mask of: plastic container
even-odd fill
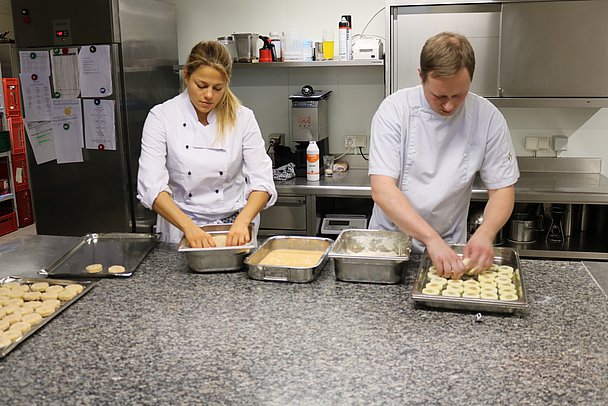
[[[231,36],[226,36],[224,37],[218,37],[218,42],[222,43],[228,50],[230,54],[233,61],[237,61],[238,59],[238,55],[235,41],[233,37]]]
[[[302,52],[303,58],[305,62],[311,62],[315,59],[313,59],[314,53],[314,43],[311,39],[306,39],[302,41]]]
[[[338,25],[339,30],[339,60],[348,60],[352,59],[351,48],[352,50],[351,25],[349,20],[350,16],[343,15]]]
[[[284,62],[293,61],[303,61],[302,49],[302,45],[299,31],[290,31],[285,34],[285,40],[282,44],[283,47],[282,52],[282,57]]]
[[[320,152],[318,147],[315,141],[310,141],[308,146],[306,150],[307,172],[307,181],[319,181],[320,177],[320,158],[319,156]]]
[[[283,37],[276,32],[269,32],[269,37],[271,41],[271,42],[274,46],[276,61],[282,61],[282,42],[281,37]]]

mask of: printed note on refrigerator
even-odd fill
[[[112,94],[112,76],[110,53],[110,45],[91,45],[89,46],[82,46],[79,52],[79,75],[81,91],[81,97],[105,97]]]
[[[53,92],[53,97],[57,98],[76,99],[80,94],[79,72],[78,65],[78,48],[54,48],[51,52],[51,57]]]
[[[87,149],[112,150],[116,150],[116,144],[114,100],[92,99],[83,99],[85,145]]]
[[[51,119],[51,90],[49,76],[43,76],[33,73],[20,73],[21,88],[25,113],[25,117],[31,121],[43,121]]]
[[[80,99],[53,99],[53,119],[52,123],[53,129],[53,136],[57,158],[57,163],[83,162],[83,157],[82,150],[83,146],[82,115],[80,103]]]
[[[57,159],[53,137],[52,128],[52,121],[34,121],[24,120],[24,125],[28,140],[33,151],[36,162],[38,165]]]
[[[50,67],[49,62],[49,51],[19,51],[20,67],[20,73],[34,73],[42,77],[49,76],[51,75]]]

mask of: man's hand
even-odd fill
[[[441,238],[437,238],[430,243],[426,245],[426,249],[431,260],[437,269],[437,275],[447,278],[458,279],[465,273],[465,266],[454,250],[445,243]]]
[[[476,232],[469,240],[465,247],[464,254],[464,258],[467,259],[466,270],[472,270],[472,273],[478,274],[492,266],[494,258],[493,239],[486,235]]]

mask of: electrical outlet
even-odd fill
[[[545,151],[549,150],[549,137],[538,137],[538,150],[541,151]]]
[[[351,147],[353,148],[357,148],[361,147],[364,148],[368,145],[366,143],[366,139],[367,139],[365,135],[348,135],[346,136],[345,137],[345,148]]]
[[[284,144],[283,143],[284,133],[273,133],[269,134],[269,145],[273,147]]]
[[[538,150],[539,144],[539,138],[537,137],[525,137],[525,149],[529,151],[534,151]]]

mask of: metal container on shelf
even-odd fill
[[[178,252],[184,252],[186,256],[186,262],[188,266],[192,271],[200,273],[236,271],[240,270],[244,268],[244,259],[257,245],[257,240],[252,237],[250,243],[238,246],[226,246],[211,248],[191,248],[185,238],[182,239],[178,247]],[[215,237],[228,235],[232,223],[224,224],[207,225],[201,226],[201,229]],[[253,237],[253,224],[249,224],[249,235]]]
[[[238,57],[238,62],[253,62],[258,60],[258,34],[254,33],[235,33],[231,35],[235,40]]]
[[[518,243],[530,243],[535,242],[539,231],[543,231],[542,225],[542,216],[539,217],[540,221],[533,216],[527,213],[513,213],[508,224],[508,235],[507,240]]]
[[[404,275],[406,261],[408,261],[411,250],[411,238],[405,233],[399,231],[356,229],[346,229],[341,232],[328,256],[334,259],[334,265],[336,278],[343,281],[372,283],[395,284],[402,282]]]
[[[234,37],[230,36],[225,36],[223,37],[218,37],[218,42],[222,43],[228,50],[230,54],[233,61],[237,61],[238,60],[238,56],[236,44]]]

